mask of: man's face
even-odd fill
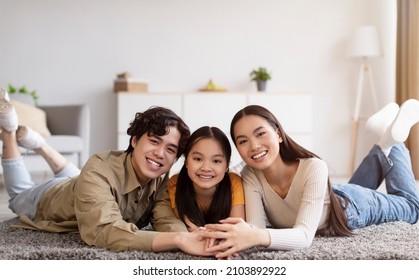
[[[163,136],[149,135],[145,134],[140,137],[140,139],[133,137],[131,145],[132,145],[134,149],[132,153],[132,163],[138,179],[142,185],[146,183],[150,180],[154,179],[168,172],[176,160],[176,157],[181,134],[176,127],[169,127],[168,129],[169,133]]]

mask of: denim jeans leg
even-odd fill
[[[80,169],[74,165],[71,161],[68,161],[62,170],[55,174],[54,173],[54,178],[68,178],[78,176],[80,173]]]
[[[390,153],[389,158],[393,161],[394,165],[388,174],[385,179],[387,193],[397,196],[403,197],[415,208],[417,213],[419,210],[419,196],[414,175],[412,169],[409,151],[404,144],[394,145]]]
[[[364,227],[369,225],[402,220],[409,223],[414,223],[418,221],[419,215],[419,202],[417,189],[411,166],[409,153],[404,144],[400,144],[393,147],[388,158],[384,155],[379,147],[375,146],[361,164],[351,179],[351,183],[338,185],[333,186],[334,192],[341,197],[346,198],[349,202],[348,206],[345,211],[348,219],[349,226],[353,229]],[[386,181],[387,193],[377,191],[372,187],[379,186],[384,175]]]
[[[4,179],[10,198],[9,203],[9,207],[17,216],[25,215],[32,219],[35,216],[38,202],[39,202],[45,192],[51,187],[63,181],[68,180],[68,178],[79,175],[80,171],[72,162],[68,162],[61,171],[54,175],[54,178],[49,180],[37,186],[32,180],[30,174],[27,169],[22,158],[19,158],[2,160],[3,172]]]
[[[11,200],[19,194],[35,186],[35,184],[32,179],[31,176],[26,167],[22,157],[11,159],[2,159],[3,175],[6,188],[8,193]]]
[[[380,186],[387,174],[389,172],[393,165],[392,161],[386,157],[379,146],[375,145],[373,147],[355,171],[348,183],[358,185],[367,188],[375,190]]]

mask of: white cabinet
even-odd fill
[[[262,93],[158,93],[130,93],[120,92],[118,95],[118,149],[125,150],[128,146],[129,138],[126,133],[126,131],[134,117],[136,112],[141,112],[153,106],[160,106],[170,108],[182,118],[190,128],[192,132],[203,125],[216,126],[223,130],[230,139],[229,131],[231,120],[237,111],[250,104],[256,104],[261,105],[273,112],[287,133],[296,141],[303,146],[309,149],[313,149],[313,141],[312,137],[313,127],[313,105],[312,96],[307,94],[284,94]],[[231,167],[240,162],[240,158],[232,142],[232,147],[233,153]],[[174,173],[181,167],[182,160],[173,167]]]
[[[183,118],[190,128],[193,131],[200,127],[205,125],[218,127],[229,135],[230,123],[235,113],[247,105],[245,94],[208,93],[198,93],[196,94],[187,94],[183,95]]]

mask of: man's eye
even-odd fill
[[[248,141],[244,140],[240,140],[239,142],[238,140],[238,144],[241,145],[246,143]]]

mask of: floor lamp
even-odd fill
[[[351,146],[349,166],[349,174],[351,175],[355,168],[356,153],[360,114],[361,100],[362,102],[364,80],[369,79],[370,90],[375,108],[375,111],[378,111],[378,102],[375,89],[372,72],[372,68],[368,58],[381,56],[381,51],[378,31],[376,27],[368,25],[369,26],[361,26],[355,29],[350,46],[350,55],[353,57],[362,59],[360,67],[358,81],[352,126],[351,137]]]

